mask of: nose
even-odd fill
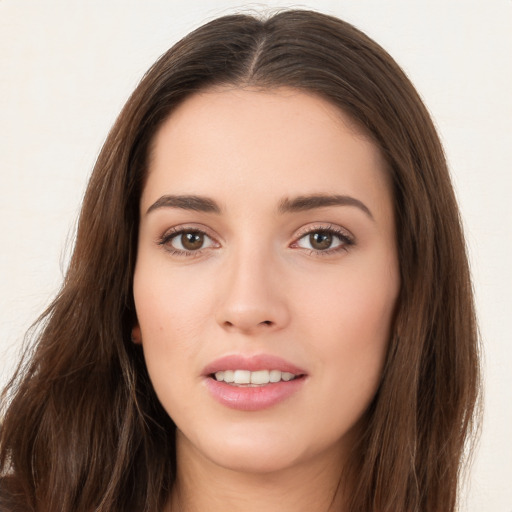
[[[271,256],[252,252],[251,254],[235,254],[231,262],[226,262],[226,268],[220,294],[219,306],[217,310],[217,322],[224,330],[239,332],[246,334],[255,334],[284,328],[290,320],[290,314],[286,297],[286,287],[283,279],[279,279],[279,270],[276,263]]]

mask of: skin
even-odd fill
[[[391,193],[384,162],[378,148],[338,109],[319,97],[290,89],[262,90],[223,88],[195,94],[180,105],[158,131],[153,144],[147,180],[141,199],[139,241],[134,281],[134,293],[138,322],[134,330],[135,341],[142,343],[149,374],[160,401],[176,423],[178,480],[168,508],[175,510],[303,511],[341,509],[344,494],[337,491],[341,471],[358,431],[359,422],[378,389],[400,286]],[[229,408],[214,400],[205,387],[204,367],[219,357],[234,354],[269,354],[278,356],[307,371],[300,389],[281,403],[260,411],[242,411]],[[282,199],[314,194],[350,196],[365,205],[334,205],[297,211],[278,212]],[[206,196],[218,203],[220,213],[151,206],[166,194]],[[176,229],[206,231],[203,246],[185,255],[179,252],[182,239]],[[309,232],[323,233],[330,228],[337,230],[328,249],[312,244]]]

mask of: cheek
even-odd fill
[[[138,322],[140,327],[144,357],[152,385],[160,401],[169,414],[178,407],[184,412],[189,408],[188,401],[182,399],[190,391],[190,372],[185,372],[197,351],[197,343],[200,338],[199,334],[200,324],[198,310],[200,306],[196,290],[186,286],[177,279],[170,279],[166,272],[154,265],[139,265],[134,275],[134,296]]]
[[[161,401],[165,402],[169,398],[161,395],[166,388],[166,381],[178,376],[176,369],[181,367],[175,363],[186,356],[191,347],[186,345],[183,340],[189,338],[194,328],[194,324],[191,318],[185,314],[185,309],[177,294],[177,288],[172,284],[172,280],[165,279],[160,270],[148,265],[143,266],[139,264],[134,275],[134,297],[138,321],[140,327],[142,344],[146,365],[154,388]],[[177,378],[177,384],[182,379]]]
[[[176,348],[175,341],[179,344],[181,340],[188,340],[187,346],[193,341],[211,312],[211,300],[209,296],[211,287],[201,279],[197,279],[187,273],[179,272],[169,275],[169,269],[161,269],[147,266],[136,271],[134,277],[134,295],[137,314],[142,333],[143,339],[151,340],[151,344],[160,341],[166,345]]]
[[[381,267],[377,264],[359,268],[348,266],[337,274],[327,275],[323,279],[302,283],[303,291],[297,294],[303,318],[314,328],[315,324],[319,331],[327,331],[325,339],[336,338],[347,343],[353,342],[360,345],[371,344],[379,344],[388,339],[399,288],[397,273],[388,266]]]
[[[364,273],[352,268],[343,277],[332,281],[340,284],[336,286],[325,286],[323,293],[309,294],[302,304],[302,329],[308,333],[305,338],[311,341],[311,353],[318,355],[317,367],[325,376],[325,385],[329,392],[343,395],[342,399],[353,403],[355,407],[363,406],[372,399],[379,383],[389,341],[399,286],[396,272],[376,266],[373,272],[368,268]]]
[[[152,384],[160,401],[169,414],[179,409],[181,415],[192,404],[191,391],[197,382],[203,366],[199,363],[207,345],[204,340],[211,339],[211,320],[213,316],[213,299],[214,287],[210,286],[206,275],[197,276],[197,271],[193,272],[192,267],[171,271],[168,265],[161,265],[141,254],[134,276],[134,296],[137,315],[140,328],[145,361]]]

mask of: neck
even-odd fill
[[[340,480],[341,471],[340,454],[334,451],[330,454],[324,454],[306,462],[296,464],[292,467],[270,472],[245,472],[223,467],[197,453],[187,440],[182,440],[177,445],[177,478],[166,512],[224,512],[228,510],[235,512],[312,512],[339,512],[345,510],[343,503],[343,486]]]

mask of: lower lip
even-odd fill
[[[245,411],[256,411],[266,409],[274,406],[285,400],[298,391],[304,382],[305,378],[301,377],[288,381],[282,381],[265,385],[252,387],[248,386],[237,386],[228,384],[222,381],[217,381],[210,377],[206,379],[206,385],[213,398],[223,405],[233,409]]]

